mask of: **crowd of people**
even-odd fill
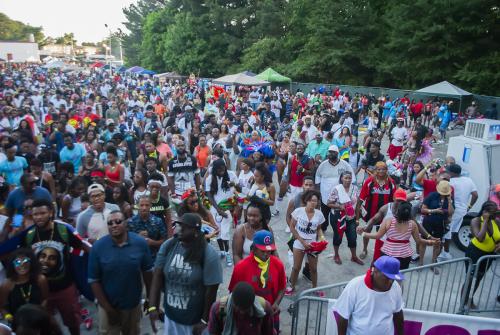
[[[382,291],[395,296],[401,293],[394,281],[402,279],[399,273],[414,261],[423,264],[426,246],[432,247],[432,262],[451,258],[449,250],[452,233],[457,233],[464,216],[478,198],[477,188],[450,156],[444,162],[433,157],[433,144],[446,140],[446,132],[452,120],[452,102],[442,100],[417,101],[403,98],[378,97],[321,88],[307,92],[251,87],[221,88],[200,79],[160,82],[155,78],[95,69],[75,73],[44,69],[36,65],[13,64],[0,69],[0,256],[3,263],[0,282],[0,310],[4,321],[19,334],[28,334],[27,329],[50,329],[39,334],[60,334],[64,325],[71,334],[80,334],[80,323],[103,334],[139,334],[141,315],[148,314],[155,332],[158,320],[163,322],[164,334],[278,334],[280,330],[280,304],[285,296],[295,296],[300,273],[316,288],[321,272],[318,255],[332,247],[334,262],[341,267],[340,249],[345,234],[351,262],[369,269],[365,279],[354,282],[339,302],[339,332],[365,330],[367,316],[392,310],[398,332],[403,318],[401,297],[392,299],[394,305],[379,311],[352,311],[354,296],[363,290]],[[472,224],[473,239],[467,254],[474,260],[500,251],[499,184]],[[285,228],[289,234],[288,255],[278,253],[272,225]],[[82,307],[80,295],[98,303],[96,325],[88,310]],[[224,271],[230,271],[229,295],[217,298]],[[373,334],[390,333],[386,319]],[[330,226],[334,234],[331,247],[325,235]],[[64,324],[57,325],[51,316],[58,311]],[[390,143],[387,153],[381,151],[384,136]],[[373,254],[368,248],[370,239],[375,239]]]

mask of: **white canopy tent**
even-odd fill
[[[212,83],[216,84],[225,85],[232,85],[253,86],[267,86],[271,84],[269,82],[255,77],[250,76],[244,73],[239,73],[237,74],[227,75],[219,78],[213,79]]]
[[[416,94],[435,96],[448,97],[459,99],[460,103],[459,108],[460,112],[462,108],[462,99],[465,97],[469,97],[474,95],[469,92],[464,90],[459,87],[452,84],[447,81],[442,81],[442,82],[432,85],[425,87],[414,92]]]

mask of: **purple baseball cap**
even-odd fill
[[[374,262],[374,267],[376,268],[386,276],[390,279],[397,280],[404,280],[404,276],[400,271],[400,264],[399,260],[393,257],[387,256],[382,256]]]

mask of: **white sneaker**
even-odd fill
[[[438,262],[441,262],[453,259],[453,257],[450,253],[443,250],[438,256],[437,259]]]

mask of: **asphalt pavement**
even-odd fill
[[[318,286],[326,285],[348,281],[354,277],[364,274],[368,268],[373,255],[374,240],[370,241],[369,249],[369,253],[365,261],[365,265],[361,266],[350,261],[350,253],[345,240],[340,247],[340,256],[342,260],[342,264],[338,265],[333,261],[332,256],[333,249],[331,245],[333,237],[333,233],[330,226],[324,235],[330,243],[328,250],[319,255],[318,272]],[[286,197],[278,208],[280,214],[271,219],[271,226],[274,232],[279,255],[286,265],[287,276],[290,276],[291,266],[288,261],[287,251],[288,247],[286,243],[289,238],[289,233],[285,232],[286,223],[284,217],[288,202]],[[296,296],[285,297],[281,304],[281,334],[289,334],[291,327],[291,316],[287,311],[288,306],[292,303],[294,298],[303,290],[311,288],[311,283],[306,280],[301,274],[296,287],[297,291]],[[226,267],[225,260],[221,260],[223,271],[224,283],[219,287],[218,296],[220,297],[228,294],[227,288],[231,275],[233,267]],[[92,330],[86,330],[82,324],[82,334],[97,334],[97,323],[96,310],[95,305],[87,301],[83,301],[84,306],[89,309],[94,319],[94,324]],[[433,155],[436,158],[445,158],[447,149],[447,143],[435,144]],[[149,319],[146,315],[142,320],[141,325],[141,335],[153,334],[150,325]],[[450,251],[454,258],[463,257],[464,253],[452,245]],[[382,154],[386,152],[389,143],[386,136],[382,142]],[[428,247],[427,253],[424,259],[424,264],[429,264],[431,260],[431,251]],[[457,136],[462,134],[464,130],[453,130],[448,132],[448,136]],[[358,236],[358,244],[357,248],[358,254],[361,252],[362,244],[362,239]],[[211,245],[218,250],[217,244],[214,240]],[[163,330],[159,329],[159,334],[163,334]],[[411,267],[416,266],[412,263]]]

